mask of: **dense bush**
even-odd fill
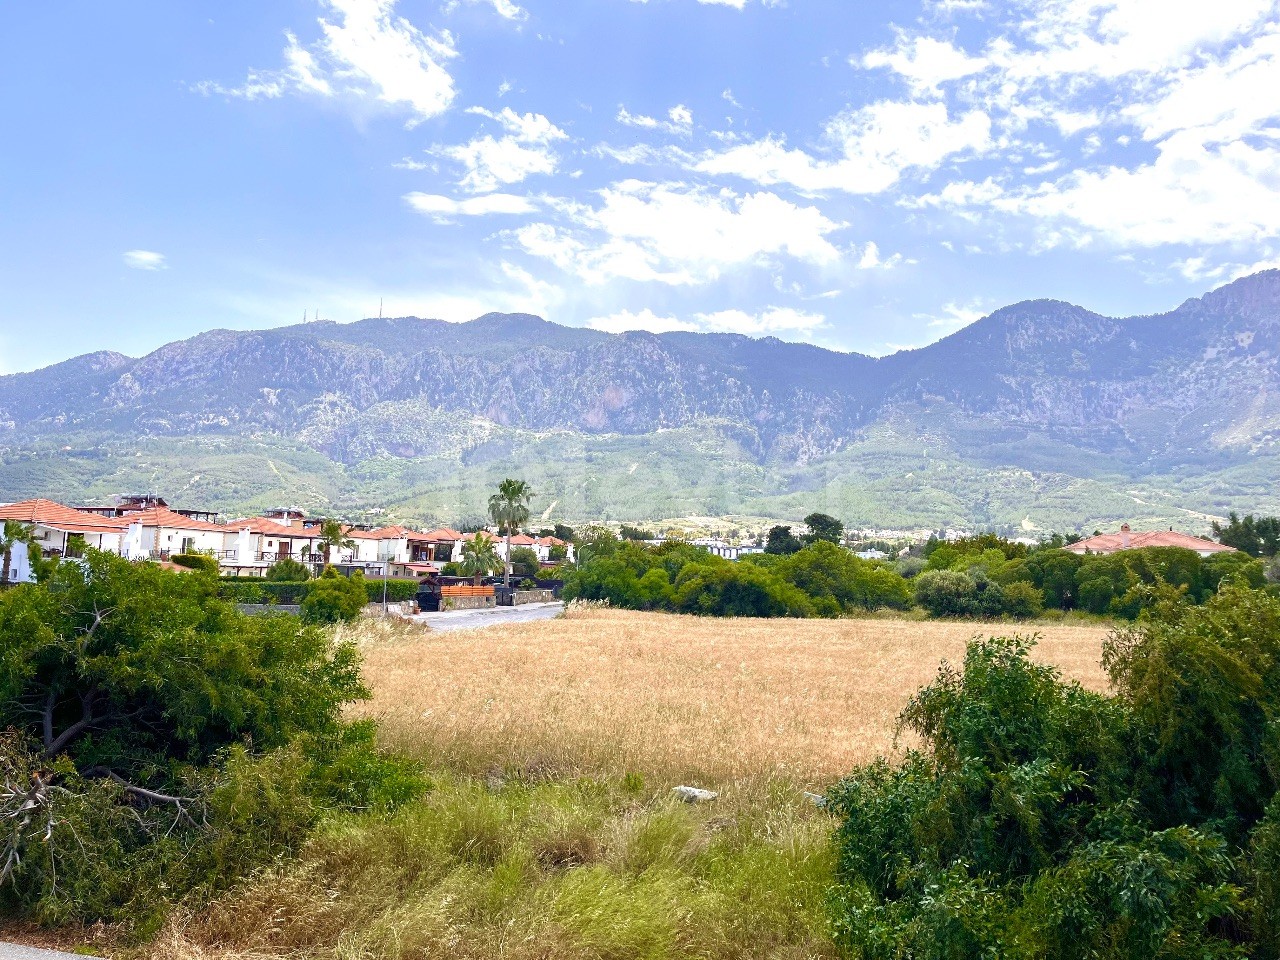
[[[373,604],[381,604],[384,594],[384,585],[388,602],[398,603],[412,600],[416,597],[419,585],[417,580],[403,579],[364,579],[367,596],[367,602]]]
[[[278,560],[267,569],[265,576],[266,581],[295,583],[306,581],[311,578],[311,570],[307,565],[291,557],[286,557]]]
[[[565,599],[606,600],[614,607],[648,610],[662,609],[718,616],[837,616],[858,610],[910,607],[912,597],[909,585],[889,567],[860,559],[849,551],[820,539],[789,554],[761,554],[733,562],[712,555],[703,549],[674,541],[653,547],[596,539],[590,548],[589,558],[566,576]]]
[[[722,562],[713,564],[689,564],[684,567],[676,581],[673,602],[676,611],[686,613],[719,616],[769,617],[803,617],[815,615],[813,604],[804,592],[755,565]]]
[[[1172,588],[1194,603],[1204,603],[1230,581],[1263,588],[1267,583],[1263,563],[1240,553],[1215,554],[1203,559],[1192,550],[1152,547],[1107,555],[1078,555],[1056,547],[1030,548],[989,534],[951,542],[929,541],[924,557],[903,559],[893,565],[862,560],[850,551],[817,537],[807,545],[778,526],[772,552],[744,557],[736,566],[756,568],[760,573],[727,573],[734,564],[687,544],[670,542],[654,548],[623,541],[603,530],[584,537],[581,563],[566,576],[566,599],[608,600],[615,607],[646,610],[662,609],[713,613],[738,606],[759,610],[787,610],[787,615],[842,616],[866,610],[919,608],[938,617],[1034,619],[1048,609],[1081,611],[1131,621],[1148,613],[1163,589]],[[747,590],[770,595],[771,601],[724,600],[725,589]],[[693,563],[700,571],[691,589],[680,584],[683,569]],[[798,604],[787,588],[799,589],[807,602]],[[693,594],[704,587],[709,594],[701,599]]]
[[[331,567],[327,567],[320,577],[308,585],[301,602],[300,614],[304,622],[316,624],[332,624],[342,622],[353,622],[358,619],[365,605],[370,602],[368,585],[362,573],[358,571],[350,577],[345,577]]]
[[[829,807],[841,818],[839,884],[832,898],[838,938],[853,955],[869,958],[1177,958],[1280,957],[1276,870],[1280,863],[1280,807],[1276,778],[1280,742],[1280,600],[1243,586],[1228,587],[1199,608],[1189,604],[1185,589],[1163,586],[1152,604],[1153,616],[1108,645],[1107,662],[1117,692],[1112,697],[1090,693],[1030,659],[1030,642],[1014,638],[973,643],[961,671],[948,667],[906,707],[900,723],[923,744],[895,768],[881,762],[859,771],[830,792]]]
[[[215,576],[220,572],[218,562],[212,555],[197,553],[178,553],[170,556],[170,561],[179,566],[198,571],[211,574]]]
[[[218,581],[89,551],[83,564],[60,564],[47,584],[21,586],[0,594],[0,730],[0,774],[6,786],[0,806],[7,828],[0,840],[0,862],[13,871],[0,886],[0,910],[51,922],[116,920],[149,930],[180,899],[212,892],[299,843],[323,808],[387,806],[412,795],[421,786],[409,769],[374,753],[371,727],[344,722],[343,704],[364,697],[355,650],[290,617],[246,617],[218,597]]]

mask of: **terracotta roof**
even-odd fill
[[[1079,554],[1091,553],[1098,554],[1109,554],[1128,549],[1137,549],[1155,547],[1177,547],[1205,553],[1234,552],[1234,548],[1209,540],[1173,531],[1155,531],[1106,534],[1095,536],[1067,546],[1066,550]]]
[[[131,520],[124,518],[111,518],[74,509],[47,499],[32,499],[0,507],[0,520],[16,520],[21,522],[32,523],[66,532],[79,533],[110,533],[121,532],[129,526]]]
[[[258,517],[232,521],[225,526],[228,530],[238,532],[247,528],[253,533],[277,537],[311,539],[315,539],[316,533],[305,531],[301,528],[285,526],[267,518]]]
[[[350,531],[348,535],[360,539],[375,539],[380,540],[406,538],[412,539],[420,536],[417,532],[401,525],[396,525],[379,528],[371,531]]]
[[[157,507],[142,511],[131,512],[127,517],[119,518],[126,526],[131,523],[140,523],[145,527],[158,527],[198,531],[213,531],[221,533],[235,533],[235,527],[189,518],[166,508]]]
[[[567,546],[566,542],[553,536],[537,538],[536,542],[540,545],[547,546]]]
[[[511,537],[511,542],[512,546],[531,546],[537,544],[537,540],[525,534],[516,534]]]
[[[430,542],[455,542],[461,540],[466,539],[466,535],[450,528],[439,528],[422,534],[422,538]]]

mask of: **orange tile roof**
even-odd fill
[[[1154,531],[1107,534],[1103,534],[1079,541],[1066,547],[1068,551],[1079,554],[1089,553],[1108,554],[1128,549],[1137,549],[1155,547],[1176,547],[1204,553],[1234,552],[1235,548],[1194,536],[1173,531]],[[1127,546],[1125,542],[1126,535],[1128,540]]]
[[[516,534],[511,537],[511,544],[514,546],[529,546],[536,545],[538,541],[528,535],[522,534]]]
[[[450,528],[440,528],[423,534],[423,538],[432,542],[455,542],[466,538],[464,534]]]
[[[37,498],[0,507],[0,520],[16,520],[21,522],[32,523],[66,532],[79,533],[108,533],[121,532],[129,526],[131,520],[124,518],[111,518],[74,509],[47,499]]]
[[[198,531],[213,531],[221,533],[235,533],[235,527],[189,518],[166,508],[157,507],[142,511],[130,512],[127,517],[118,518],[127,524],[139,523],[146,527],[158,527]]]
[[[307,531],[299,527],[291,527],[280,524],[268,518],[257,517],[229,522],[226,528],[237,532],[248,528],[252,533],[277,537],[309,539],[314,539],[318,534]]]
[[[383,540],[387,539],[412,538],[419,536],[415,531],[401,525],[394,525],[376,529],[371,531],[350,531],[349,535],[355,538]]]

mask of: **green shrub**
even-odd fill
[[[1044,607],[1044,593],[1029,583],[1016,581],[1002,586],[1002,605],[1004,613],[1016,619],[1031,619],[1040,615]]]
[[[803,591],[758,566],[723,562],[706,565],[690,564],[685,566],[675,584],[674,606],[679,612],[715,616],[779,617],[805,617],[814,615],[814,605]]]
[[[330,624],[342,622],[353,622],[358,619],[369,598],[368,588],[362,573],[358,571],[348,579],[329,566],[309,587],[302,599],[300,613],[304,622],[315,624]]]
[[[931,615],[941,617],[971,616],[975,609],[977,593],[975,581],[969,575],[946,569],[927,569],[914,578],[913,584],[916,603]],[[939,548],[932,556],[936,556],[947,548]]]
[[[256,578],[245,578],[241,579],[221,578],[219,588],[219,595],[222,599],[239,603],[258,604],[265,602],[265,594],[262,581]]]
[[[385,583],[386,595],[388,602],[397,603],[406,602],[414,599],[417,594],[419,585],[417,580],[397,579],[365,579],[365,585],[367,597],[366,603],[379,604],[383,601]]]
[[[265,573],[265,580],[275,582],[287,582],[294,583],[308,581],[311,577],[311,570],[307,565],[291,557],[285,557],[276,561]]]
[[[0,910],[50,923],[109,921],[126,923],[140,935],[155,928],[174,904],[224,888],[264,861],[296,848],[324,808],[359,809],[396,803],[422,788],[411,769],[374,753],[371,728],[343,721],[343,705],[364,696],[355,649],[294,618],[243,616],[217,595],[227,585],[90,550],[83,564],[60,565],[47,585],[23,585],[0,594],[0,730],[0,778],[23,789],[0,801],[0,818],[16,827],[0,836],[0,864],[18,857],[11,882],[0,884]],[[11,805],[33,803],[19,818],[10,817]]]
[[[211,555],[199,553],[178,553],[170,556],[170,561],[174,564],[216,576],[219,572],[218,561]]]
[[[1187,590],[1162,581],[1146,586],[1143,621],[1108,642],[1105,659],[1116,693],[1106,697],[1061,681],[1055,670],[1031,661],[1028,640],[996,639],[970,644],[962,671],[948,667],[912,700],[899,721],[923,745],[896,767],[882,761],[860,770],[829,792],[829,808],[838,815],[839,882],[830,899],[838,941],[854,956],[938,958],[1179,958],[1278,957],[1280,925],[1280,802],[1275,761],[1280,755],[1280,601],[1263,592],[1231,584],[1200,608],[1187,603]]]

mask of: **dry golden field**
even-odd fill
[[[388,744],[449,768],[484,773],[487,768],[540,767],[555,775],[642,775],[722,784],[739,779],[780,779],[819,789],[862,762],[894,751],[894,720],[907,699],[935,674],[942,659],[961,660],[967,641],[978,635],[1040,633],[1036,655],[1092,689],[1106,685],[1098,660],[1106,629],[1098,626],[1027,626],[882,619],[825,621],[719,619],[593,609],[538,623],[452,633],[364,634],[365,673],[375,696],[361,711],[380,720]]]

